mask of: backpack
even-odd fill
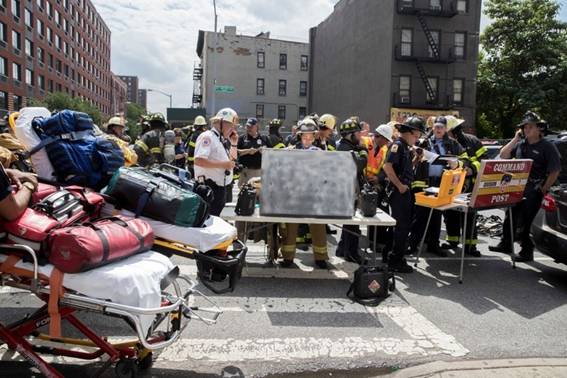
[[[395,277],[393,273],[389,272],[386,266],[378,266],[376,258],[376,253],[374,250],[373,255],[373,261],[371,264],[367,259],[354,273],[354,278],[347,292],[347,296],[356,302],[366,306],[377,306],[390,295],[390,292],[395,290]]]
[[[45,148],[50,161],[53,166],[56,180],[61,183],[68,185],[79,185],[99,189],[105,186],[113,175],[124,163],[124,156],[119,146],[103,137],[95,137],[93,120],[87,114],[68,110],[64,110],[46,118],[37,118],[32,121],[32,127],[42,141],[30,151],[30,156]]]

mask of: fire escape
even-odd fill
[[[203,74],[203,69],[199,63],[195,63],[193,73],[193,85],[192,108],[200,108],[202,104],[201,82]]]
[[[428,45],[428,54],[413,53],[409,54],[400,49],[396,45],[396,59],[400,61],[411,61],[415,62],[418,73],[426,91],[427,96],[431,103],[429,107],[443,107],[438,98],[436,91],[432,86],[427,72],[424,63],[450,64],[455,61],[452,49],[448,49],[447,54],[443,55],[439,45],[427,23],[426,17],[434,17],[451,18],[458,14],[455,0],[440,0],[437,6],[433,6],[429,1],[429,7],[420,7],[415,5],[416,0],[397,0],[397,10],[399,14],[416,17],[426,38]]]

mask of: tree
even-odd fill
[[[137,140],[136,139],[141,132],[141,126],[139,123],[141,116],[145,115],[146,113],[145,109],[139,105],[134,103],[129,102],[126,106],[126,118],[128,129],[128,133],[133,140]]]
[[[91,116],[95,124],[102,126],[102,115],[99,109],[87,101],[74,97],[72,97],[67,94],[60,92],[55,92],[47,95],[41,100],[31,98],[30,105],[35,106],[41,106],[46,108],[53,112],[68,109],[86,113]]]
[[[492,22],[481,35],[482,52],[480,57],[477,94],[478,113],[477,120],[484,122],[484,126],[477,123],[478,128],[499,129],[505,137],[513,135],[515,126],[520,120],[525,111],[530,109],[539,112],[554,127],[562,127],[562,115],[567,109],[567,24],[558,19],[560,5],[552,0],[487,0],[485,12]]]

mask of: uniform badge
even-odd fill
[[[258,139],[257,142],[258,145],[262,145],[262,140],[260,139]]]
[[[211,142],[210,139],[211,138],[205,137],[202,142],[204,146],[209,146]]]
[[[399,145],[397,144],[393,144],[391,148],[391,152],[393,153],[397,153],[398,151]]]

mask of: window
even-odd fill
[[[57,25],[61,25],[61,15],[59,11],[57,10],[55,10],[55,20],[57,24]]]
[[[53,42],[53,33],[51,28],[49,27],[47,27],[47,39],[49,42]]]
[[[430,0],[430,9],[435,10],[440,10],[442,9],[441,4],[441,0]]]
[[[55,39],[55,45],[57,49],[61,49],[61,38],[60,36],[56,34]]]
[[[21,109],[23,106],[23,98],[20,96],[15,95],[14,94],[13,99],[14,108],[16,111]]]
[[[454,36],[454,53],[455,57],[460,58],[464,58],[465,56],[466,51],[465,45],[466,47],[466,33],[461,32],[457,32]]]
[[[309,67],[309,57],[306,55],[301,55],[300,66],[301,71],[308,71]]]
[[[8,73],[7,72],[8,67],[7,66],[7,61],[4,57],[0,57],[0,75],[5,76],[7,76]]]
[[[11,8],[12,13],[14,16],[19,18],[21,14],[20,11],[20,0],[12,0],[11,5],[12,10]]]
[[[38,35],[43,36],[44,34],[44,24],[42,20],[38,19],[37,18],[36,25],[36,30]]]
[[[16,50],[21,50],[21,38],[20,33],[14,30],[12,32],[12,44],[13,48],[18,49]]]
[[[280,54],[280,58],[279,63],[280,70],[287,70],[287,54]]]
[[[279,80],[279,96],[286,96],[287,92],[287,81],[285,80]]]
[[[30,28],[34,27],[33,26],[32,21],[32,15],[31,11],[26,8],[24,10],[24,17],[25,25]]]
[[[25,72],[25,80],[26,84],[30,85],[30,86],[34,84],[33,81],[33,71],[29,69],[26,69]]]
[[[408,104],[411,103],[411,77],[409,76],[400,76],[399,90],[400,102],[404,104]]]
[[[438,98],[438,78],[434,77],[430,77],[428,78],[429,86],[431,87],[433,94],[427,93],[426,100],[429,103],[436,103]]]
[[[306,107],[299,107],[298,115],[298,119],[301,120],[305,118],[307,114],[307,110]]]
[[[411,29],[402,29],[401,32],[401,55],[404,56],[412,56],[413,38],[413,30]]]
[[[265,53],[263,52],[258,52],[257,55],[257,68],[265,68]]]
[[[26,38],[25,41],[25,52],[27,56],[33,57],[34,50],[33,49],[33,44],[30,40]]]
[[[258,78],[257,81],[257,95],[264,95],[265,93],[265,80],[262,78]],[[130,86],[130,83],[129,84]]]
[[[468,7],[467,0],[457,0],[457,11],[460,13],[466,13]]]
[[[284,105],[278,105],[278,119],[283,120],[287,119],[286,118],[286,106]]]
[[[15,63],[13,63],[12,70],[12,78],[17,81],[21,81],[21,68],[19,64]]]
[[[437,47],[437,53],[439,53],[440,41],[440,31],[433,31],[432,29],[431,34],[431,35],[436,47]],[[431,58],[435,58],[437,57],[431,45],[428,44],[428,57]]]
[[[6,110],[8,109],[8,93],[1,91],[0,92],[0,108]]]
[[[36,3],[39,9],[40,7],[40,9],[44,8],[44,0],[36,0]]]
[[[307,96],[307,81],[300,81],[300,85],[299,96],[303,97]]]
[[[7,42],[7,28],[5,23],[1,22],[0,23],[0,40],[4,42]]]
[[[42,75],[38,75],[38,85],[41,90],[45,90],[45,77]]]
[[[256,107],[256,118],[263,118],[264,116],[264,105],[262,104],[257,104]]]
[[[463,104],[464,84],[464,80],[462,79],[454,79],[453,82],[453,103],[459,105]]]
[[[39,62],[44,63],[45,59],[45,54],[43,48],[39,47],[37,49],[37,57]]]

